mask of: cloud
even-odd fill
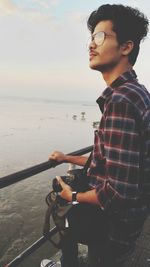
[[[53,15],[52,17],[52,12],[51,10],[52,6],[55,6],[59,4],[59,0],[51,0],[47,1],[41,0],[31,0],[30,3],[22,1],[22,3],[20,2],[19,4],[14,2],[11,0],[0,0],[0,14],[3,15],[13,15],[26,18],[30,20],[39,20],[39,21],[43,20],[47,20],[52,21],[52,19],[55,19]]]
[[[16,4],[15,4],[10,0],[1,0],[0,3],[0,7],[1,13],[7,14],[16,13],[18,10],[18,8]]]
[[[60,0],[48,0],[50,1],[44,0],[32,0],[31,2],[35,3],[38,8],[39,8],[39,7],[44,9],[47,10],[54,6],[54,7],[58,5],[60,2]]]
[[[86,21],[89,14],[88,14],[84,12],[75,12],[70,15],[70,19],[71,19],[75,22],[81,23],[85,23],[85,21]]]

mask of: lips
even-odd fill
[[[89,58],[90,60],[96,56],[97,56],[97,53],[93,52],[94,51],[90,51],[89,54]]]

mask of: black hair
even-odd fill
[[[133,40],[134,46],[132,50],[129,55],[129,61],[133,66],[135,63],[139,52],[140,44],[141,40],[147,35],[149,22],[146,16],[136,8],[131,8],[133,7],[126,6],[119,4],[120,5],[115,4],[111,5],[110,4],[106,4],[99,7],[97,10],[93,11],[88,19],[87,23],[88,29],[89,29],[91,33],[93,33],[96,26],[100,21],[109,20],[111,20],[113,24],[113,31],[116,33],[119,44],[122,44],[129,40]]]

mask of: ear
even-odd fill
[[[133,49],[134,45],[134,42],[130,40],[127,41],[121,45],[122,49],[122,55],[126,56],[130,54],[130,53]]]

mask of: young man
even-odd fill
[[[148,204],[150,192],[150,95],[143,85],[139,84],[136,74],[133,68],[138,55],[141,41],[147,34],[148,30],[148,20],[144,15],[136,9],[127,6],[119,5],[108,5],[101,6],[91,14],[88,20],[88,27],[91,33],[89,48],[89,64],[91,69],[101,72],[106,83],[107,87],[97,101],[102,113],[99,130],[95,132],[94,146],[90,166],[87,175],[95,178],[90,181],[91,190],[84,193],[77,193],[73,196],[80,203],[73,207],[68,216],[69,227],[68,234],[62,241],[62,261],[61,266],[66,267],[78,267],[77,252],[77,242],[84,242],[88,244],[91,267],[113,267],[120,266],[124,256],[134,249],[136,240],[140,233],[144,222],[149,212]],[[83,166],[87,160],[87,157],[69,156],[55,150],[48,158],[63,162],[69,162]],[[62,198],[72,202],[72,189],[62,181],[61,177],[57,177],[63,189],[60,194]],[[59,266],[49,261],[48,266]]]

